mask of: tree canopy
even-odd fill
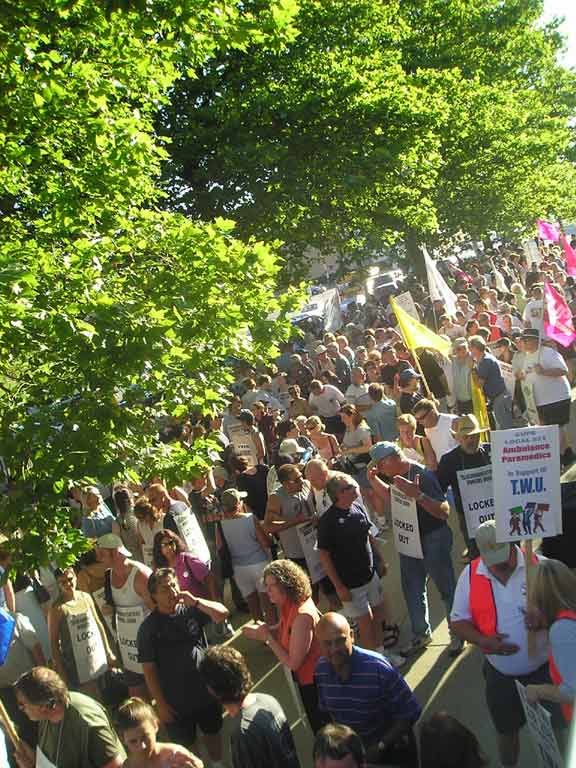
[[[407,236],[450,235],[462,230],[479,237],[494,229],[510,236],[526,230],[538,214],[572,215],[575,211],[572,120],[575,112],[575,76],[557,64],[556,55],[563,42],[556,25],[540,26],[541,0],[480,1],[450,0],[376,1],[302,0],[296,22],[300,33],[284,51],[232,50],[210,59],[194,76],[179,80],[160,119],[161,132],[170,137],[170,160],[164,167],[169,206],[194,216],[234,215],[240,235],[283,239],[294,273],[307,268],[300,257],[308,245],[348,256]]]
[[[233,222],[218,218],[206,224],[160,210],[157,179],[167,151],[154,132],[153,117],[185,65],[194,68],[221,51],[260,45],[278,51],[295,34],[291,1],[251,3],[151,2],[94,3],[90,0],[22,2],[4,2],[0,31],[0,79],[3,108],[0,120],[2,228],[0,232],[0,381],[0,450],[10,474],[9,492],[0,498],[0,527],[24,565],[56,557],[64,561],[84,546],[79,533],[72,529],[63,499],[69,484],[93,478],[106,484],[154,464],[173,482],[205,467],[207,444],[188,452],[177,446],[157,445],[158,418],[176,418],[195,408],[206,413],[220,406],[228,383],[225,361],[229,355],[248,355],[252,360],[267,359],[288,329],[283,317],[297,291],[276,295],[276,277],[280,264],[273,248],[254,239],[235,240]],[[267,321],[270,312],[280,316],[278,322]]]

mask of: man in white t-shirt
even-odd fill
[[[353,367],[351,371],[351,383],[346,390],[345,395],[347,403],[354,405],[361,411],[365,411],[371,407],[372,403],[368,393],[368,385],[366,382],[366,376],[362,367]]]
[[[451,631],[462,640],[478,646],[485,655],[483,674],[485,682],[486,701],[491,718],[498,734],[498,743],[501,763],[508,768],[518,766],[519,748],[519,732],[526,720],[515,684],[516,679],[524,685],[549,682],[546,633],[542,631],[536,632],[533,653],[528,650],[526,583],[526,569],[524,556],[521,549],[512,543],[497,543],[495,522],[491,520],[480,525],[476,532],[476,543],[481,555],[463,570],[458,580],[450,618]],[[562,717],[559,711],[554,713],[560,724]]]
[[[541,333],[543,329],[543,315],[544,307],[542,286],[537,285],[532,288],[531,294],[531,298],[525,306],[523,314],[523,320],[526,328],[536,329]]]
[[[423,426],[426,436],[431,444],[435,454],[438,463],[442,456],[458,446],[458,442],[454,437],[452,433],[453,423],[458,417],[457,415],[440,413],[436,405],[433,401],[426,399],[422,399],[413,407],[413,413],[419,425]]]
[[[309,404],[312,410],[320,416],[325,423],[326,431],[331,434],[340,434],[344,432],[344,428],[339,415],[342,406],[346,400],[345,396],[336,386],[325,384],[318,380],[313,380],[310,385]]]

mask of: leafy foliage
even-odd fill
[[[0,501],[0,527],[25,565],[55,557],[64,562],[85,545],[71,526],[62,499],[69,484],[93,477],[106,484],[148,465],[161,453],[161,468],[169,479],[183,479],[204,466],[208,444],[192,452],[156,444],[158,417],[177,418],[196,408],[205,413],[220,407],[228,381],[224,362],[228,355],[249,355],[251,359],[267,358],[288,329],[284,316],[298,295],[291,290],[276,298],[276,277],[281,265],[272,248],[254,240],[235,240],[233,223],[222,219],[206,224],[158,210],[157,176],[167,152],[154,133],[153,118],[185,62],[196,68],[217,51],[259,44],[275,50],[293,36],[291,4],[285,1],[251,4],[194,2],[94,3],[90,0],[5,3],[0,31],[0,79],[4,109],[0,118],[2,228],[0,232],[0,371],[0,450],[11,476],[10,490]],[[275,322],[265,320],[272,312],[281,318]]]

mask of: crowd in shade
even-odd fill
[[[530,565],[535,576],[528,590],[526,554],[518,544],[497,541],[495,520],[483,521],[472,538],[468,534],[457,472],[491,465],[490,431],[540,425],[558,425],[562,467],[567,469],[576,458],[569,439],[576,333],[553,322],[560,312],[570,320],[576,306],[576,286],[565,261],[572,245],[562,236],[557,243],[537,240],[529,254],[512,243],[476,259],[427,261],[428,279],[407,278],[401,287],[353,304],[327,329],[321,321],[307,320],[271,366],[235,359],[227,406],[218,414],[189,413],[185,418],[163,420],[158,438],[194,450],[194,442],[209,435],[216,445],[210,470],[170,487],[160,475],[106,486],[76,484],[66,497],[72,521],[90,542],[90,549],[71,567],[42,566],[29,573],[13,571],[7,542],[0,550],[2,616],[13,618],[13,630],[0,671],[0,695],[5,752],[0,764],[22,768],[132,768],[184,766],[222,768],[365,768],[372,765],[411,768],[471,768],[521,765],[520,735],[526,720],[515,682],[525,685],[528,699],[547,708],[563,750],[576,692],[576,562],[535,549]],[[405,679],[406,670],[428,652],[433,638],[428,585],[435,585],[450,633],[445,655],[453,665],[466,646],[476,646],[483,659],[482,674],[467,695],[481,700],[497,744],[497,759],[489,761],[463,708],[447,712],[420,698]],[[415,503],[422,556],[397,555],[399,589],[392,589],[383,544],[392,540],[391,496],[396,490]],[[282,703],[294,698],[314,745],[306,755],[297,747]],[[264,654],[282,671],[282,692],[262,693],[253,660]],[[463,537],[464,547],[454,547],[455,533]]]

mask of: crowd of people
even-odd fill
[[[512,247],[490,259],[445,265],[446,278],[457,298],[454,314],[428,296],[420,281],[407,282],[419,320],[451,345],[449,359],[430,348],[411,349],[402,336],[387,295],[354,309],[338,331],[305,332],[284,346],[274,366],[259,367],[238,359],[226,410],[162,422],[160,437],[194,449],[194,440],[210,436],[215,446],[210,470],[168,488],[160,476],[104,487],[75,485],[69,492],[70,517],[93,546],[72,568],[40,567],[32,574],[12,573],[8,545],[0,549],[0,605],[14,620],[13,635],[0,671],[0,700],[18,735],[17,745],[7,740],[6,765],[111,768],[125,766],[201,766],[197,737],[200,733],[207,765],[220,768],[228,761],[222,735],[224,714],[229,720],[230,759],[234,768],[358,768],[381,765],[430,768],[475,768],[489,764],[475,736],[450,712],[425,712],[400,670],[433,641],[426,584],[432,578],[441,598],[450,633],[448,656],[456,658],[468,642],[484,654],[483,685],[503,767],[519,765],[519,733],[526,719],[514,682],[526,684],[528,698],[547,706],[560,733],[571,721],[576,685],[576,577],[566,564],[534,554],[535,584],[527,591],[525,554],[518,545],[497,543],[494,520],[483,523],[472,538],[468,535],[457,472],[491,465],[489,434],[475,412],[473,387],[482,389],[493,430],[529,424],[558,425],[563,466],[576,459],[568,440],[574,352],[545,337],[543,286],[548,281],[574,307],[576,286],[566,275],[560,250],[540,244],[539,263],[527,264],[524,253]],[[255,691],[248,662],[257,643],[265,644],[284,670],[314,735],[313,755],[298,754],[286,716],[277,698]],[[389,592],[382,543],[391,532],[391,494],[395,488],[416,503],[422,558],[399,554],[400,595]],[[466,549],[454,556],[451,514],[460,526]],[[410,638],[399,643],[402,600],[408,611]],[[247,655],[234,648],[241,634]]]

